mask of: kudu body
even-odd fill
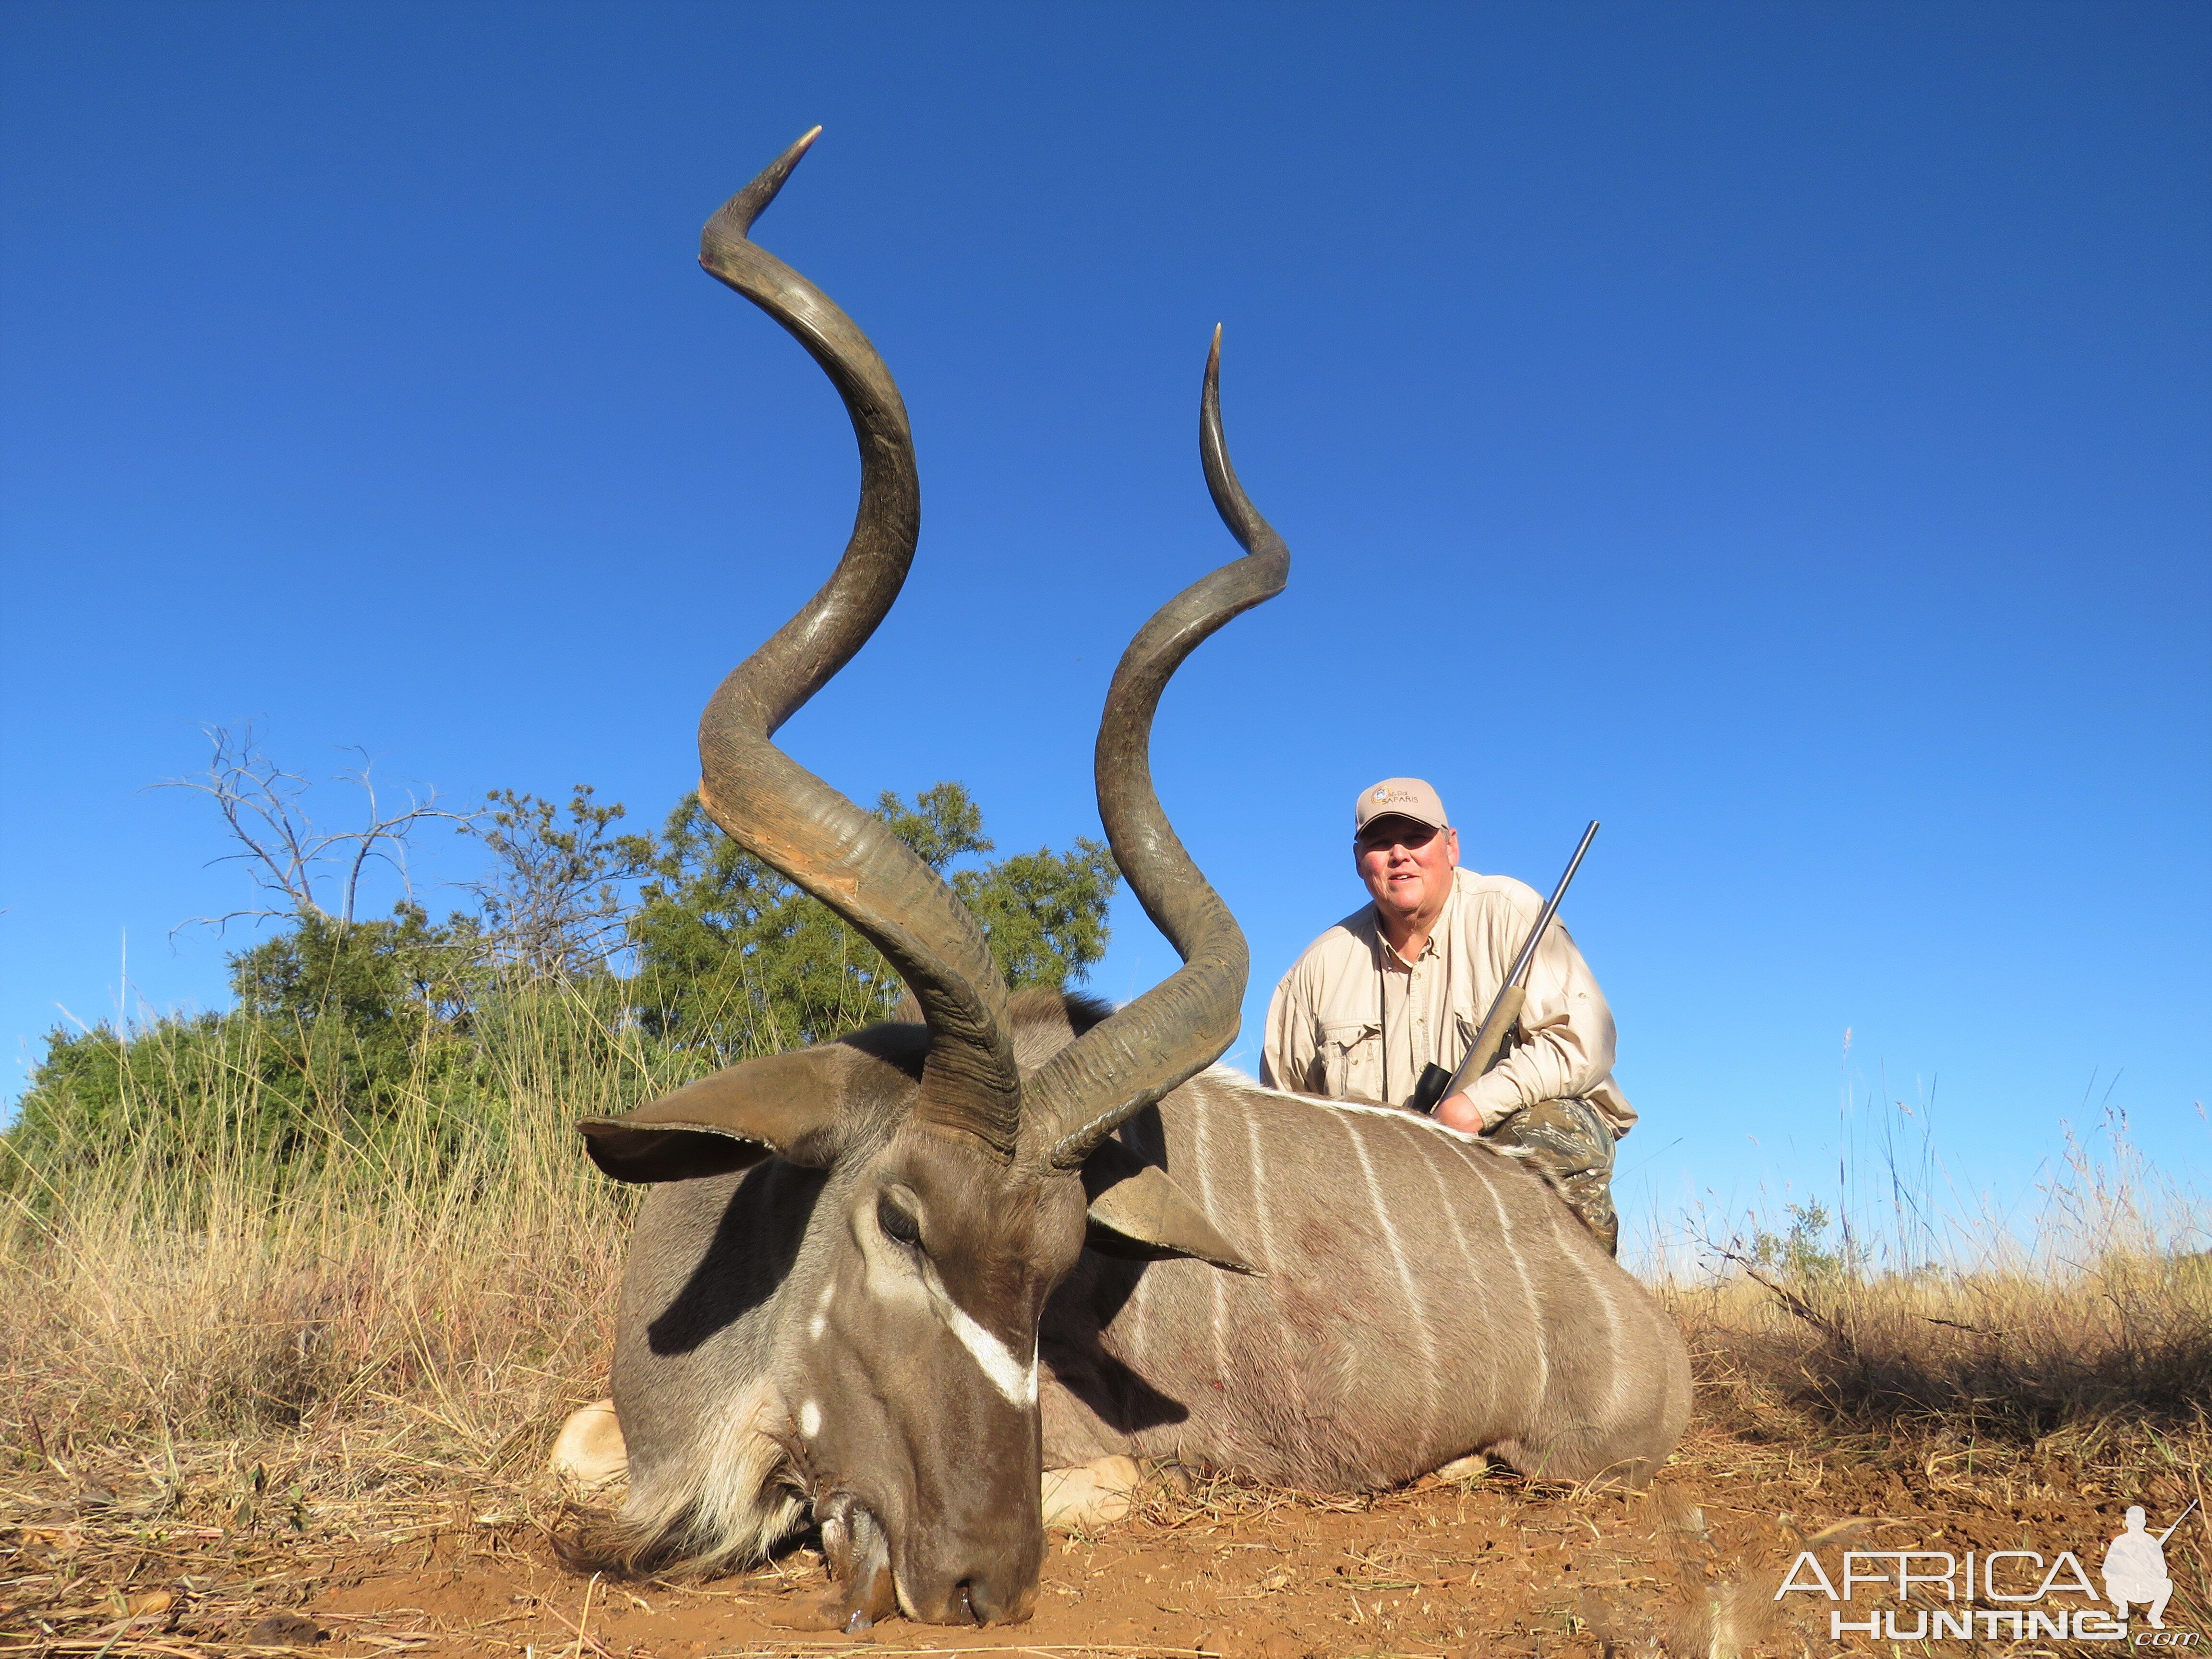
[[[1118,1453],[1161,1455],[1323,1490],[1384,1486],[1476,1449],[1553,1477],[1644,1480],[1672,1448],[1687,1413],[1687,1359],[1668,1316],[1583,1231],[1535,1173],[1489,1146],[1408,1114],[1277,1094],[1209,1066],[1232,1040],[1247,967],[1242,933],[1175,837],[1152,790],[1146,748],[1159,693],[1188,653],[1230,618],[1282,589],[1289,556],[1238,486],[1220,436],[1217,340],[1201,398],[1201,457],[1217,508],[1247,552],[1165,605],[1137,636],[1115,672],[1097,746],[1100,812],[1130,888],[1185,959],[1176,975],[1118,1012],[1052,992],[1008,996],[974,919],[887,829],[775,750],[769,736],[862,645],[898,593],[919,526],[911,445],[896,387],[866,338],[817,289],[747,240],[750,228],[813,139],[808,134],[708,222],[701,262],[782,323],[822,362],[851,411],[863,459],[860,512],[844,558],[820,594],[723,683],[702,721],[702,802],[725,830],[863,931],[906,980],[919,1018],[721,1072],[627,1116],[581,1126],[603,1170],[653,1186],[639,1218],[623,1282],[613,1379],[630,1486],[612,1530],[588,1547],[621,1564],[708,1569],[757,1558],[812,1511],[839,1587],[832,1619],[860,1626],[895,1609],[933,1621],[1020,1620],[1032,1607],[1043,1552],[1038,1480],[1043,1468]]]

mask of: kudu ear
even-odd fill
[[[623,1117],[583,1119],[577,1124],[593,1160],[605,1173],[621,1181],[651,1183],[690,1179],[740,1170],[774,1154],[809,1167],[828,1167],[842,1146],[841,1126],[859,1067],[874,1063],[851,1048],[832,1045],[749,1060],[708,1075]]]
[[[1110,1137],[1098,1144],[1082,1165],[1082,1180],[1089,1202],[1090,1243],[1109,1254],[1186,1256],[1231,1271],[1256,1275],[1261,1273],[1214,1225],[1198,1204],[1158,1167],[1143,1162],[1121,1142]]]

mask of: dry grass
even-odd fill
[[[577,1153],[573,1118],[627,1106],[638,1085],[617,1054],[599,1072],[532,1064],[526,1043],[501,1091],[507,1107],[497,1122],[455,1125],[418,1091],[368,1146],[351,1146],[305,1182],[269,1167],[244,1137],[179,1146],[157,1099],[134,1100],[100,1146],[52,1148],[38,1169],[10,1170],[0,1231],[0,1633],[34,1644],[5,1652],[172,1652],[181,1616],[196,1649],[286,1639],[274,1619],[346,1560],[493,1522],[526,1528],[558,1503],[539,1476],[551,1435],[568,1410],[602,1390],[629,1203]]]
[[[1736,1400],[1789,1407],[1834,1430],[1948,1436],[1977,1443],[2033,1448],[2059,1437],[2124,1438],[2147,1449],[2177,1437],[2203,1442],[2212,1414],[2212,1220],[2196,1193],[2148,1170],[2114,1121],[2093,1146],[2069,1140],[2033,1213],[2014,1222],[1983,1206],[1972,1214],[1936,1211],[1925,1188],[1905,1192],[1892,1162],[1872,1181],[1847,1170],[1842,1188],[1883,1191],[1886,1212],[1874,1218],[1800,1205],[1779,1235],[1753,1218],[1729,1229],[1700,1217],[1705,1275],[1671,1274],[1667,1294],[1700,1353],[1705,1382]]]
[[[380,1168],[284,1191],[245,1170],[179,1170],[151,1157],[102,1164],[35,1207],[20,1202],[0,1245],[0,1273],[11,1288],[0,1316],[0,1355],[12,1394],[0,1419],[13,1442],[65,1455],[75,1447],[254,1437],[392,1413],[416,1419],[440,1455],[484,1457],[600,1370],[624,1228],[620,1202],[562,1138],[559,1145],[508,1145],[499,1167]]]
[[[1983,1440],[2028,1446],[2089,1424],[2130,1425],[2143,1433],[2200,1431],[2212,1406],[2212,1275],[2202,1258],[2108,1255],[2064,1275],[2001,1272],[1909,1279],[1847,1279],[1828,1287],[1764,1285],[1749,1276],[1673,1291],[1670,1299],[1702,1357],[1705,1378],[1785,1402],[1835,1427],[1899,1430],[1930,1426]]]
[[[243,1152],[202,1146],[186,1159],[150,1135],[12,1188],[0,1242],[0,1653],[177,1654],[283,1638],[271,1620],[348,1562],[464,1536],[490,1553],[532,1547],[536,1528],[558,1522],[561,1498],[542,1475],[544,1451],[567,1409],[600,1393],[628,1206],[576,1152],[572,1118],[629,1103],[636,1079],[614,1064],[599,1076],[520,1066],[491,1151],[452,1158],[453,1133],[418,1102],[420,1134],[392,1133],[368,1160],[288,1188]],[[2036,1224],[2015,1232],[1960,1220],[1943,1260],[1869,1247],[1866,1229],[1778,1242],[1758,1224],[1706,1231],[1708,1273],[1677,1272],[1666,1289],[1697,1354],[1701,1413],[1674,1475],[1758,1492],[1784,1527],[1809,1536],[1821,1516],[1998,1517],[2010,1524],[2085,1503],[2146,1501],[2168,1514],[2205,1489],[2212,1435],[2212,1280],[2203,1211],[2188,1194],[2152,1186],[2120,1146],[2064,1164]],[[1152,1487],[1135,1524],[1164,1535],[1233,1523],[1245,1534],[1289,1512],[1357,1511],[1413,1497],[1319,1500],[1198,1477]],[[1715,1620],[1747,1629],[1755,1608],[1720,1577],[1674,1613],[1673,1649],[1717,1651]]]
[[[578,1154],[573,1118],[632,1103],[636,1069],[611,1048],[599,1067],[539,1065],[524,1042],[498,1091],[507,1108],[495,1122],[446,1121],[420,1090],[368,1146],[349,1146],[307,1181],[268,1167],[244,1137],[179,1147],[155,1100],[134,1101],[100,1146],[59,1148],[0,1188],[0,1462],[21,1476],[0,1507],[52,1505],[56,1486],[152,1480],[160,1517],[225,1521],[284,1503],[349,1534],[404,1533],[424,1503],[444,1513],[486,1486],[519,1493],[532,1481],[560,1417],[602,1389],[615,1291],[630,1204]]]

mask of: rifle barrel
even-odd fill
[[[2158,1535],[2159,1542],[2162,1547],[2189,1514],[2197,1508],[2197,1500],[2192,1498],[2189,1504],[2173,1523],[2163,1533]]]
[[[1521,949],[1487,1013],[1475,1042],[1438,1099],[1462,1092],[1474,1081],[1504,1043],[1506,1006],[1531,966],[1535,951],[1601,825],[1594,819],[1588,825],[1577,848]],[[1518,1000],[1514,1002],[1514,1016],[1518,1017]]]
[[[1528,971],[1540,941],[1557,910],[1601,824],[1595,819],[1589,823],[1575,853],[1522,946],[1504,982],[1507,986],[1520,983]]]

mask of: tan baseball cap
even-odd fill
[[[1355,836],[1372,821],[1387,817],[1403,817],[1438,830],[1449,826],[1443,805],[1435,789],[1423,779],[1398,777],[1387,779],[1360,792],[1355,801]]]

